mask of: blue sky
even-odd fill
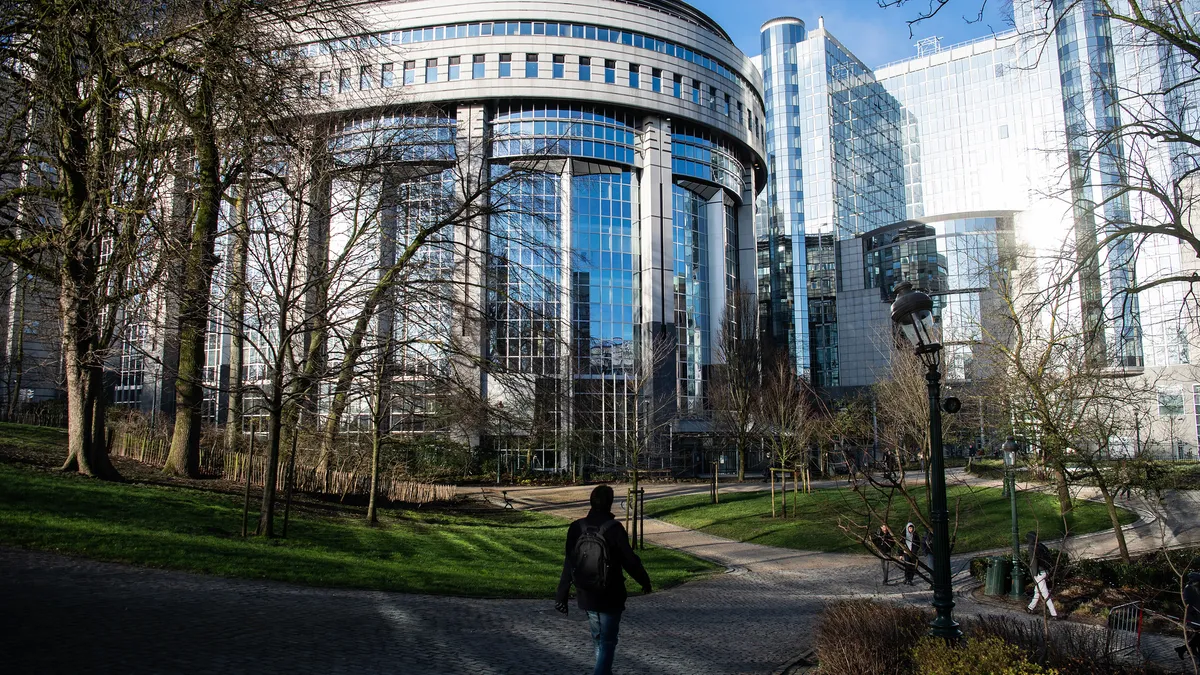
[[[826,29],[870,67],[916,55],[914,44],[918,39],[932,35],[941,36],[944,46],[1008,30],[1009,24],[1002,14],[1001,0],[987,0],[983,21],[971,23],[967,19],[974,19],[983,0],[957,0],[946,7],[933,19],[917,25],[911,38],[906,20],[915,16],[930,0],[912,0],[902,8],[881,9],[875,0],[688,0],[691,4],[707,14],[723,26],[747,56],[760,53],[759,27],[766,21],[777,16],[796,16],[811,28],[816,28],[818,16],[824,16]]]

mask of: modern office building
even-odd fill
[[[695,8],[676,0],[570,0],[548,4],[531,0],[392,0],[359,5],[366,33],[304,45],[317,87],[334,117],[323,151],[344,169],[356,162],[364,144],[385,139],[385,169],[372,174],[373,186],[351,185],[344,173],[307,188],[308,236],[335,257],[362,213],[374,213],[380,224],[366,268],[359,281],[370,284],[392,262],[424,218],[437,217],[438,199],[452,199],[456,180],[520,168],[525,177],[497,185],[491,198],[509,203],[480,222],[442,234],[438,255],[451,257],[429,263],[471,290],[474,310],[447,317],[438,303],[380,313],[372,332],[394,333],[399,344],[414,344],[442,332],[478,338],[462,362],[488,363],[517,376],[504,380],[476,367],[478,393],[496,406],[531,405],[531,424],[552,426],[547,438],[529,439],[529,427],[512,429],[492,443],[541,469],[562,468],[568,460],[553,440],[565,428],[592,430],[593,465],[625,465],[615,453],[625,446],[635,381],[653,341],[667,338],[678,344],[666,363],[654,364],[655,400],[667,398],[678,417],[699,415],[711,366],[719,357],[713,341],[736,290],[754,284],[754,198],[765,187],[765,112],[760,74],[720,26]],[[115,403],[149,412],[172,403],[168,322],[150,318],[133,329],[114,373]],[[208,419],[222,422],[226,417],[230,339],[220,307],[216,308],[207,350]],[[249,349],[243,375],[251,383],[265,379],[270,348]],[[271,271],[251,262],[251,283],[269,297]],[[326,351],[335,357],[346,349],[334,336]],[[354,196],[372,203],[358,210],[345,206]],[[467,259],[483,247],[488,251],[479,265]],[[570,403],[544,406],[567,391]],[[218,270],[216,284],[221,287],[228,271]],[[270,330],[250,339],[270,342]],[[352,306],[338,305],[330,312],[351,312]]]
[[[1012,268],[1014,251],[1058,252],[1069,241],[1083,248],[1104,238],[1105,223],[1145,217],[1144,206],[1119,195],[1118,183],[1128,174],[1127,149],[1116,143],[1103,152],[1086,152],[1098,136],[1120,126],[1138,92],[1162,90],[1161,82],[1180,77],[1166,46],[1118,35],[1091,3],[1026,2],[1015,3],[1016,30],[945,48],[935,39],[921,41],[916,57],[870,69],[849,54],[820,20],[813,30],[796,18],[773,19],[762,26],[762,60],[767,108],[768,192],[759,215],[759,297],[765,333],[791,349],[801,372],[832,394],[873,383],[886,372],[892,340],[888,308],[895,282],[910,279],[933,294],[946,348],[944,370],[949,381],[969,382],[980,362],[970,346],[988,325],[989,288]],[[1188,363],[1190,332],[1181,319],[1184,288],[1169,284],[1136,296],[1122,293],[1133,281],[1194,264],[1175,241],[1150,241],[1136,257],[1129,241],[1115,240],[1100,251],[1099,262],[1079,275],[1085,320],[1104,327],[1101,346],[1131,372],[1145,372],[1166,383],[1159,411],[1192,428],[1186,443],[1160,455],[1195,454],[1197,421],[1187,393],[1200,391]],[[1141,166],[1171,166],[1176,173],[1195,165],[1181,148],[1171,148],[1170,162],[1141,159]],[[1188,89],[1164,102],[1184,116],[1193,97]]]

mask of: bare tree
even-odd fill
[[[1096,346],[1104,341],[1083,317],[1079,299],[1080,285],[1061,281],[1061,274],[1072,274],[1073,260],[1043,259],[1030,260],[1010,281],[1001,279],[994,291],[1000,310],[996,329],[982,329],[983,342],[1003,375],[994,380],[998,403],[1010,406],[1015,424],[1037,448],[1036,461],[1044,462],[1055,474],[1061,513],[1065,515],[1071,508],[1070,483],[1085,479],[1099,489],[1107,505],[1123,558],[1128,560],[1128,552],[1113,499],[1118,478],[1112,472],[1113,444],[1132,436],[1139,417],[1147,415],[1137,407],[1152,398],[1153,386],[1141,373],[1124,370],[1119,354]]]
[[[7,99],[1,104],[3,142],[0,151],[0,255],[57,289],[66,379],[68,418],[68,457],[62,469],[105,478],[118,477],[107,456],[106,412],[103,373],[114,339],[122,333],[127,310],[156,279],[159,267],[145,262],[151,232],[158,214],[164,179],[160,154],[165,145],[166,121],[160,98],[136,86],[123,64],[124,57],[143,43],[138,27],[152,19],[147,7],[138,3],[33,2],[5,3],[0,29],[0,80]]]
[[[712,384],[709,389],[709,397],[717,430],[734,438],[738,460],[738,481],[744,481],[748,449],[756,428],[755,414],[759,409],[759,400],[762,389],[760,372],[761,353],[758,320],[758,307],[753,295],[742,290],[734,294],[731,305],[723,319],[717,342],[717,350],[721,364],[712,368]]]
[[[407,215],[405,237],[397,243],[394,260],[382,269],[373,282],[365,286],[348,331],[341,340],[339,360],[329,367],[333,385],[323,428],[319,467],[326,468],[330,460],[350,401],[359,363],[366,350],[370,326],[382,303],[419,269],[430,250],[440,250],[451,256],[456,270],[452,281],[442,280],[436,284],[459,316],[455,319],[464,329],[481,324],[488,309],[481,296],[496,281],[486,278],[485,264],[519,272],[532,266],[495,250],[500,245],[527,252],[540,263],[549,262],[558,265],[559,245],[547,236],[555,229],[548,220],[545,199],[531,195],[529,185],[555,177],[537,157],[501,166],[481,161],[487,149],[483,138],[458,138],[447,158],[457,157],[444,170],[447,193]],[[521,311],[528,338],[538,341],[546,358],[561,359],[561,319],[535,307],[539,302],[506,296],[499,300]],[[495,375],[509,373],[517,380],[539,374],[509,367],[497,360],[481,363],[479,345],[443,336],[448,357],[470,372],[482,368]],[[537,280],[539,296],[552,296],[561,283],[533,272],[522,277]]]
[[[782,471],[798,470],[804,478],[806,492],[808,488],[808,471],[810,463],[811,443],[817,434],[820,423],[818,419],[814,396],[802,379],[798,377],[791,358],[784,356],[769,361],[764,379],[764,388],[760,401],[760,414],[764,424],[764,431],[775,462]],[[785,494],[783,516],[787,516],[787,502]]]
[[[320,36],[329,28],[349,27],[348,10],[321,2],[302,3],[231,0],[197,3],[182,0],[167,3],[143,49],[125,54],[124,66],[141,87],[160,95],[178,118],[180,180],[186,185],[186,197],[175,216],[178,232],[167,233],[163,241],[180,243],[166,254],[179,262],[173,290],[178,290],[178,354],[174,432],[165,471],[194,477],[198,471],[203,389],[204,347],[208,328],[213,274],[218,262],[215,252],[221,205],[229,188],[236,183],[249,155],[238,141],[260,133],[288,137],[290,126],[314,111],[306,57],[294,38],[301,31]]]

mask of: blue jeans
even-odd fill
[[[589,624],[595,647],[595,663],[593,675],[612,675],[612,667],[617,643],[621,612],[606,612],[588,611]]]

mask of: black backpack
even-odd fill
[[[608,544],[604,536],[609,527],[616,524],[617,520],[610,520],[599,526],[585,524],[584,528],[575,545],[572,556],[573,568],[573,581],[576,588],[591,591],[604,591],[608,584],[609,553]]]

